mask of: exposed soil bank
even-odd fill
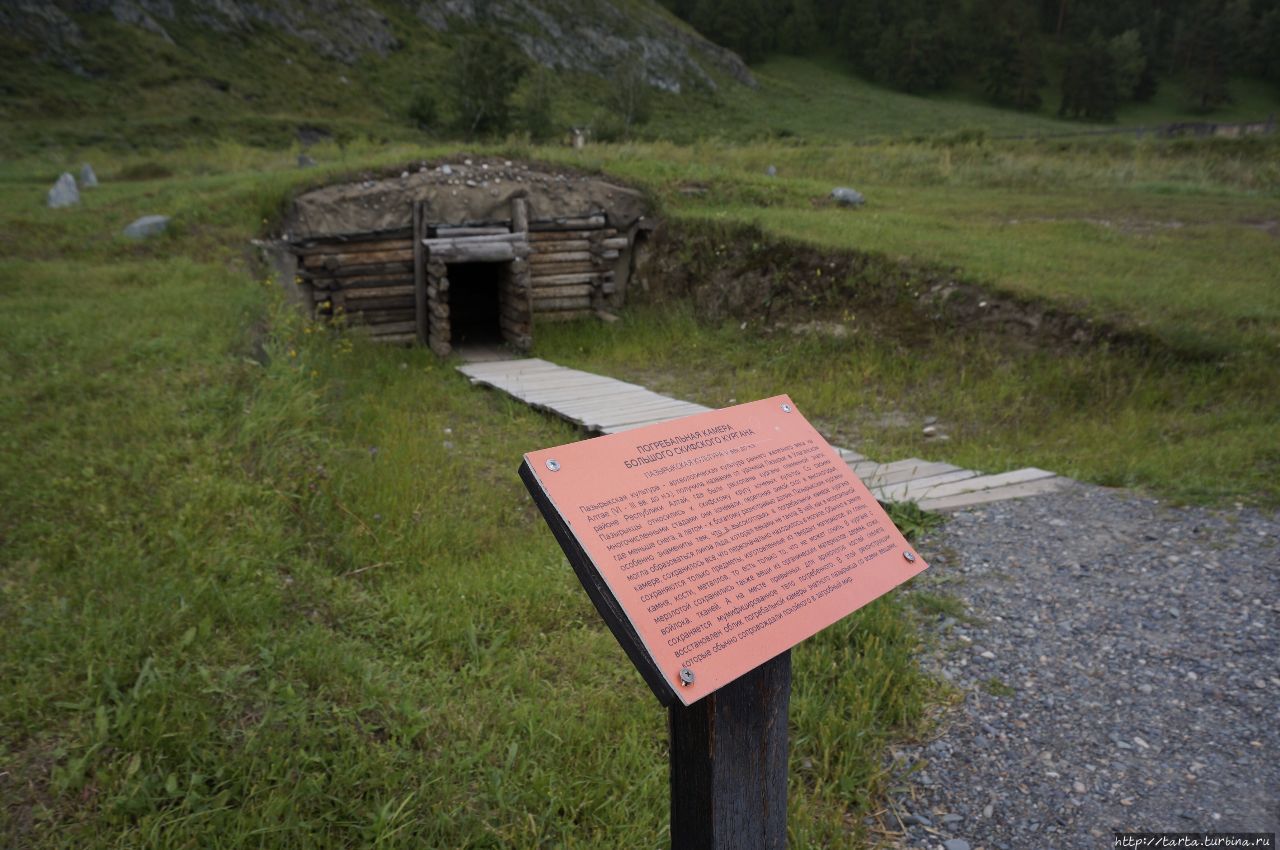
[[[691,298],[699,315],[710,321],[741,320],[766,332],[778,330],[844,336],[866,330],[897,338],[919,338],[922,333],[969,333],[994,336],[1016,348],[1072,348],[1104,343],[1196,360],[1200,353],[1170,350],[1167,344],[1150,336],[1066,311],[1055,305],[996,293],[962,278],[958,269],[905,262],[874,253],[820,248],[772,236],[752,226],[728,226],[696,221],[666,221],[656,230],[638,257],[627,295],[635,303],[660,303],[676,298]]]

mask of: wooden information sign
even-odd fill
[[[860,480],[784,395],[527,454],[520,473],[595,605],[660,701],[688,706],[755,669],[927,568]]]

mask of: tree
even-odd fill
[[[798,55],[804,55],[810,53],[820,41],[817,11],[812,0],[794,0],[779,33],[779,47],[782,51]]]
[[[1059,109],[1059,115],[1097,121],[1109,121],[1114,119],[1118,98],[1118,92],[1115,65],[1108,43],[1096,32],[1087,42],[1076,46],[1068,56],[1065,64],[1062,85],[1062,99]]]
[[[407,111],[408,117],[418,129],[427,130],[435,128],[438,122],[438,112],[436,98],[431,92],[425,89],[418,88],[412,96]]]
[[[1038,48],[1032,39],[1024,38],[1020,39],[1009,33],[991,48],[982,67],[981,77],[984,91],[988,98],[997,104],[1027,110],[1037,109],[1041,104],[1040,88],[1045,84],[1046,78]]]
[[[615,64],[608,76],[609,87],[605,104],[620,124],[623,137],[629,136],[633,128],[647,122],[651,116],[652,110],[653,93],[648,81],[642,57],[635,52],[625,56]]]
[[[1108,47],[1115,70],[1117,96],[1119,100],[1127,100],[1133,98],[1143,80],[1147,65],[1147,61],[1139,33],[1136,29],[1131,29],[1109,40]]]
[[[1186,90],[1193,104],[1201,110],[1208,111],[1232,101],[1227,81],[1242,57],[1241,49],[1247,40],[1252,21],[1247,0],[1199,0],[1187,11],[1178,50]]]
[[[518,112],[520,123],[529,134],[531,141],[544,142],[555,135],[555,126],[552,113],[551,72],[546,69],[539,69],[530,79],[518,106]]]
[[[506,132],[510,125],[511,111],[510,99],[529,67],[517,49],[506,40],[487,33],[475,33],[463,37],[455,49],[449,75],[449,87],[454,100],[457,129],[468,136]]]

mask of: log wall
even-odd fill
[[[294,245],[293,250],[298,256],[298,280],[309,290],[313,316],[350,325],[382,342],[411,343],[415,338],[414,244],[409,231],[391,234],[362,236],[347,240],[319,240]]]
[[[380,341],[402,343],[425,341],[440,354],[450,352],[448,264],[480,262],[502,265],[499,289],[499,324],[507,341],[521,348],[530,346],[536,322],[557,321],[585,317],[607,306],[616,286],[616,268],[629,240],[598,215],[551,221],[529,221],[524,201],[514,200],[510,224],[429,225],[429,208],[415,208],[414,229],[426,237],[415,240],[411,230],[296,242],[290,247],[298,258],[298,281],[309,293],[313,316],[348,324]]]

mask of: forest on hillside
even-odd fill
[[[1162,84],[1178,85],[1189,107],[1208,112],[1231,101],[1230,78],[1249,75],[1280,85],[1280,0],[867,0],[661,0],[664,5],[712,40],[755,62],[775,53],[806,54],[821,50],[839,55],[854,71],[875,82],[920,95],[961,84],[978,87],[993,104],[1024,109],[1040,109],[1046,85],[1052,78],[1061,100],[1047,105],[1061,115],[1096,121],[1112,120],[1121,103],[1151,99]]]

